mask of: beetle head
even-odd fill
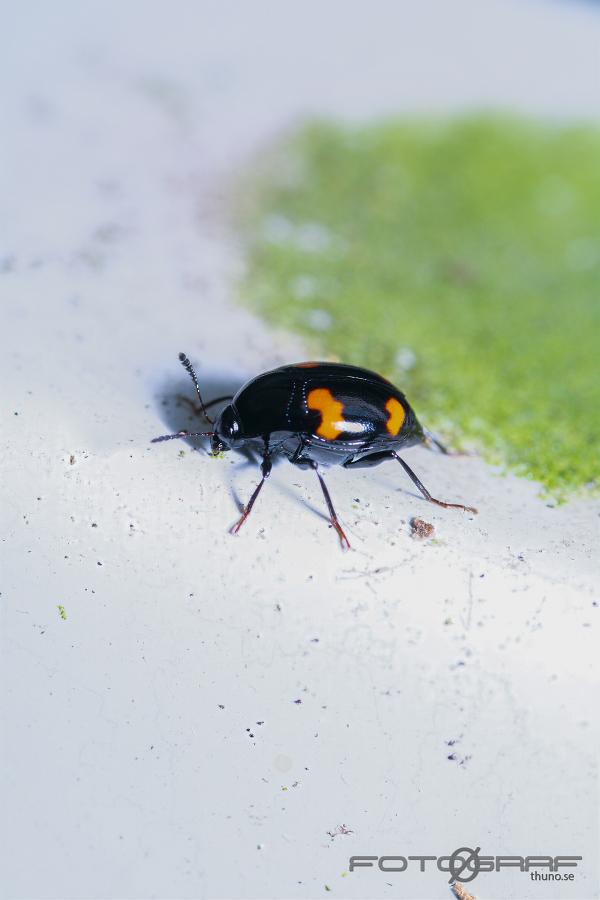
[[[235,446],[241,435],[241,426],[235,410],[233,406],[229,403],[221,412],[215,424],[215,430],[211,442],[211,448],[213,453],[223,452],[231,449]]]

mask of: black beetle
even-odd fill
[[[293,465],[315,470],[320,483],[333,525],[344,549],[350,545],[335,512],[330,495],[319,469],[320,465],[340,464],[346,468],[369,467],[391,459],[398,461],[427,501],[446,508],[456,508],[475,513],[475,508],[434,499],[397,451],[421,443],[436,445],[442,452],[448,452],[435,437],[422,428],[403,393],[384,378],[363,368],[342,364],[322,362],[307,362],[284,366],[260,375],[245,384],[234,396],[219,397],[205,404],[202,399],[196,374],[187,356],[182,352],[178,357],[193,380],[199,402],[193,409],[214,425],[214,431],[198,433],[184,431],[155,438],[153,442],[187,437],[210,436],[213,453],[254,446],[260,453],[262,478],[231,532],[237,533],[248,516],[263,485],[271,470],[273,457],[283,453]],[[231,399],[215,421],[207,414],[208,407]]]

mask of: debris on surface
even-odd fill
[[[421,540],[431,538],[435,530],[434,526],[430,523],[426,522],[422,519],[414,517],[410,520],[411,530],[411,537]]]
[[[460,757],[457,753],[451,753],[447,755],[447,760],[452,762],[456,762],[459,767],[465,767],[473,756],[469,754]]]
[[[332,841],[339,835],[345,835],[354,834],[353,830],[349,829],[345,824],[340,824],[342,825],[338,825],[334,831],[326,831]]]
[[[451,889],[457,899],[458,900],[476,900],[475,896],[470,893],[461,883],[455,882],[451,887]]]

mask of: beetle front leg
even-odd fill
[[[249,515],[266,479],[270,474],[272,467],[272,463],[268,444],[266,441],[261,466],[262,478],[252,494],[250,499],[244,508],[240,518],[230,530],[231,534],[237,534]]]

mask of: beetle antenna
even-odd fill
[[[179,359],[189,374],[194,384],[199,401],[200,407],[204,416],[211,425],[215,422],[208,414],[200,392],[200,390],[196,374],[192,365],[185,353],[181,352],[179,355]]]
[[[182,430],[174,434],[163,435],[152,439],[151,443],[161,442],[174,439],[190,437],[197,437],[212,436],[216,433],[212,431],[208,432],[194,433],[186,430]]]

